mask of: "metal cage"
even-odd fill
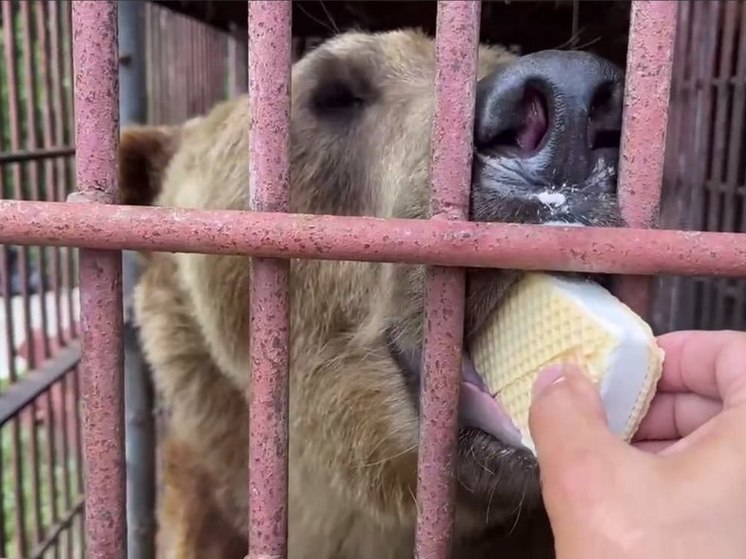
[[[249,1],[249,90],[253,106],[251,121],[250,212],[117,206],[117,147],[119,142],[117,8],[114,0],[75,1],[72,6],[75,102],[77,195],[69,202],[0,201],[0,243],[80,248],[81,315],[87,553],[94,559],[124,559],[126,542],[124,452],[121,250],[147,250],[249,255],[252,259],[251,301],[250,464],[249,558],[285,557],[287,536],[288,360],[288,258],[420,263],[429,265],[426,295],[426,323],[417,500],[416,556],[436,559],[449,557],[453,520],[455,428],[463,322],[464,266],[623,273],[618,293],[643,316],[649,307],[649,276],[655,274],[746,276],[746,245],[742,234],[654,229],[659,204],[677,9],[677,0],[638,0],[632,1],[619,190],[628,229],[564,228],[466,221],[471,157],[476,65],[481,2],[438,1],[436,107],[432,135],[432,219],[422,220],[296,215],[288,212],[288,122],[290,109],[291,5],[289,1]]]

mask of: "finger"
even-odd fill
[[[691,393],[664,393],[656,394],[647,413],[641,422],[639,427],[633,438],[634,441],[673,439],[678,439],[691,433],[722,410],[722,402]]]
[[[714,399],[720,399],[731,405],[737,402],[746,402],[746,332],[727,331],[681,331],[662,335],[657,339],[660,346],[666,353],[663,369],[663,374],[658,386],[660,392],[691,392]]]
[[[551,463],[553,467],[562,468],[564,464],[572,463],[576,457],[595,453],[608,455],[609,450],[623,448],[623,443],[609,430],[599,391],[576,367],[560,366],[551,368],[539,375],[534,385],[534,396],[529,412],[529,429],[535,445],[540,466]]]

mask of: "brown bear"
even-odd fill
[[[418,433],[418,399],[423,323],[423,265],[300,260],[290,262],[291,324],[290,377],[289,521],[288,556],[292,559],[400,559],[413,557]],[[247,550],[247,406],[244,393],[249,373],[248,257],[189,254],[150,253],[136,291],[136,313],[142,344],[158,389],[171,411],[167,439],[161,444],[163,493],[159,509],[159,552],[164,559],[242,559]],[[429,217],[429,149],[434,97],[435,55],[433,39],[415,30],[377,33],[348,32],[332,38],[293,64],[292,81],[290,207],[296,213],[409,218]],[[622,225],[615,187],[622,112],[623,72],[607,61],[586,52],[544,51],[519,57],[497,46],[480,46],[470,220],[605,226]],[[454,557],[552,557],[552,540],[541,502],[537,465],[532,455],[508,442],[498,418],[500,409],[468,359],[469,341],[519,272],[483,269],[467,271],[464,375],[458,439],[457,503]],[[247,210],[250,100],[243,96],[223,103],[183,127],[132,127],[122,133],[120,178],[123,203],[206,209]]]

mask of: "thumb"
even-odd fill
[[[536,448],[537,457],[541,467],[551,464],[550,468],[562,468],[584,457],[598,453],[608,456],[610,452],[620,452],[625,448],[622,441],[610,431],[600,395],[596,387],[582,372],[577,366],[560,364],[548,368],[537,377],[533,387],[533,398],[529,413],[529,429]]]

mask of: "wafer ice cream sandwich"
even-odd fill
[[[520,437],[520,444],[534,452],[534,447],[528,427],[528,417],[531,400],[531,389],[536,376],[547,366],[561,362],[577,363],[598,387],[611,430],[627,441],[631,439],[648,409],[661,374],[664,356],[649,325],[606,289],[592,281],[540,273],[529,273],[510,290],[504,302],[490,317],[471,347],[473,365],[490,393],[494,395],[516,428],[513,443]]]

